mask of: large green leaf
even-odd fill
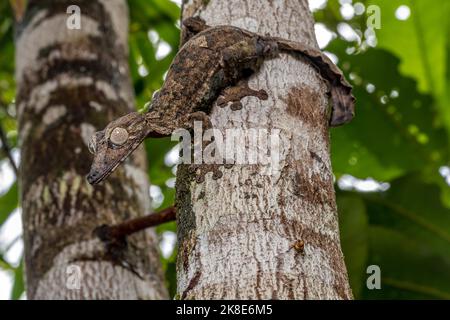
[[[379,193],[338,192],[338,196],[343,250],[346,256],[346,261],[353,289],[357,298],[380,298],[384,299],[405,298],[411,299],[418,298],[450,298],[450,234],[450,210],[441,204],[441,190],[437,184],[425,182],[422,175],[418,174],[395,179],[387,191]],[[378,265],[381,270],[381,290],[369,290],[364,282],[368,275],[361,275],[361,268],[365,269],[370,265]],[[364,239],[368,234],[369,242],[353,240],[351,244],[346,240],[349,236],[354,239]],[[362,254],[368,246],[367,262],[362,260]],[[367,214],[369,227],[364,227],[363,218]],[[360,260],[358,264],[350,259]]]
[[[377,30],[378,47],[388,49],[402,59],[400,67],[403,74],[412,76],[418,81],[420,90],[432,93],[435,97],[443,117],[443,121],[450,131],[450,109],[447,105],[450,101],[448,93],[450,86],[449,76],[446,72],[448,63],[448,50],[450,34],[450,26],[448,17],[450,16],[450,1],[411,0],[379,0],[370,2],[380,6],[382,14],[382,24],[381,29]],[[402,4],[410,7],[411,15],[407,20],[396,19],[395,12]]]
[[[370,225],[378,225],[398,231],[422,244],[428,248],[428,251],[437,253],[447,257],[450,262],[450,209],[442,205],[440,195],[441,191],[438,185],[423,182],[423,178],[419,175],[412,175],[393,181],[389,190],[382,194],[364,194],[363,196],[366,202]]]
[[[405,235],[399,232],[380,227],[371,227],[369,235],[370,241],[370,253],[368,265],[379,265],[381,273],[381,290],[376,289],[370,290],[364,287],[363,298],[375,299],[450,299],[450,261],[449,259],[433,252],[430,247],[414,238]]]
[[[412,78],[406,78],[399,73],[399,60],[387,51],[370,48],[367,52],[355,55],[348,55],[344,52],[346,44],[342,41],[337,40],[329,47],[339,55],[341,64],[347,67],[354,81],[354,93],[357,99],[355,119],[349,124],[332,130],[332,146],[333,166],[336,174],[349,173],[355,176],[364,178],[370,176],[380,180],[389,180],[406,173],[430,167],[437,171],[440,165],[447,163],[449,158],[447,136],[444,129],[439,127],[436,121],[437,116],[432,107],[433,101],[432,96],[418,93],[416,83]],[[381,65],[383,72],[379,72]]]
[[[385,48],[401,58],[402,62],[400,67],[403,74],[412,76],[418,81],[420,89],[427,92],[432,92],[438,95],[445,89],[446,51],[446,45],[448,40],[450,5],[449,1],[411,0],[379,0],[377,1],[369,1],[369,4],[375,4],[380,7],[382,16],[381,25],[381,29],[376,30],[378,42],[377,46],[381,48]],[[411,14],[406,20],[399,20],[396,16],[396,10],[401,6],[409,6]]]

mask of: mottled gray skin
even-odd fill
[[[91,150],[95,155],[93,163],[87,179],[92,184],[97,184],[107,177],[147,137],[161,137],[170,135],[176,128],[191,128],[193,120],[201,120],[209,124],[208,116],[214,103],[222,92],[223,96],[219,104],[232,102],[232,106],[240,105],[239,100],[246,96],[255,96],[261,99],[268,99],[265,90],[256,91],[249,88],[244,80],[259,69],[265,59],[275,58],[280,51],[300,55],[314,65],[325,80],[329,82],[332,101],[334,107],[329,125],[335,126],[343,124],[351,120],[354,113],[354,99],[351,93],[351,87],[345,80],[340,70],[324,55],[316,49],[295,42],[273,37],[264,37],[236,27],[228,26],[208,27],[199,19],[193,18],[184,22],[191,33],[200,32],[185,43],[176,56],[169,69],[164,85],[154,97],[146,114],[132,113],[112,122],[102,131],[96,133],[91,143]],[[110,132],[117,127],[125,128],[130,134],[127,142],[123,146],[114,145],[110,140]],[[229,90],[235,85],[235,90]]]
[[[96,133],[92,142],[92,150],[95,156],[90,172],[87,178],[91,184],[96,184],[105,178],[147,137],[169,136],[174,130],[181,127],[189,128],[192,119],[204,120],[210,112],[213,103],[217,98],[222,90],[234,84],[258,70],[264,59],[277,54],[277,47],[275,42],[266,40],[256,35],[250,35],[238,28],[232,27],[215,27],[203,31],[186,43],[181,49],[175,58],[170,68],[163,86],[153,99],[148,110],[145,114],[131,113],[110,123],[104,130]],[[127,143],[122,146],[115,146],[109,139],[111,131],[118,126],[127,129],[130,135]],[[252,91],[248,95],[264,97],[264,93],[260,91]]]

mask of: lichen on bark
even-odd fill
[[[18,88],[17,98],[21,159],[20,179],[24,229],[27,294],[28,299],[155,299],[167,297],[153,230],[131,236],[126,247],[112,253],[105,250],[105,246],[91,233],[99,225],[116,223],[150,212],[145,154],[142,149],[106,182],[95,188],[89,185],[85,179],[91,159],[86,143],[89,135],[115,118],[130,111],[134,107],[133,94],[128,67],[127,33],[128,17],[126,0],[69,1],[30,0],[23,19],[16,31],[16,77]],[[81,7],[81,29],[69,30],[66,26],[66,8],[72,4]],[[79,289],[68,285],[72,266],[79,268]]]

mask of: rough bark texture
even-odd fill
[[[340,244],[337,213],[329,151],[328,108],[325,84],[314,68],[302,60],[285,54],[274,60],[266,61],[261,71],[250,79],[250,88],[267,90],[270,99],[263,101],[253,98],[245,98],[242,111],[232,111],[228,108],[214,108],[212,119],[214,126],[223,130],[227,128],[263,128],[280,130],[280,170],[271,175],[261,174],[261,166],[237,165],[225,170],[223,178],[214,181],[208,174],[204,183],[198,184],[186,178],[190,174],[186,167],[180,166],[177,179],[177,194],[179,233],[179,251],[177,264],[179,297],[187,299],[213,299],[218,298],[241,299],[352,299]],[[263,35],[268,34],[302,42],[317,47],[313,29],[313,20],[305,0],[213,0],[209,1],[191,0],[184,3],[183,18],[199,14],[210,25],[231,24]]]
[[[94,188],[84,180],[92,159],[86,145],[93,132],[104,127],[109,121],[133,109],[134,99],[127,63],[128,8],[125,0],[82,0],[78,1],[28,0],[28,7],[16,35],[16,76],[18,88],[17,100],[21,147],[21,187],[25,248],[27,295],[28,299],[155,299],[168,297],[162,281],[154,232],[142,232],[129,238],[128,246],[109,251],[91,234],[95,227],[104,224],[113,224],[150,212],[145,154],[141,150],[106,182]],[[81,30],[70,30],[66,27],[67,9],[71,4],[81,7]],[[79,289],[77,289],[77,276],[81,276]]]

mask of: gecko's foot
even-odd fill
[[[203,19],[197,16],[198,17],[192,17],[185,19],[182,23],[182,25],[180,47],[187,42],[193,37],[197,34],[209,28],[209,27]]]
[[[190,165],[188,170],[197,183],[203,183],[205,180],[205,175],[210,172],[212,172],[212,178],[213,180],[217,180],[221,178],[223,176],[223,172],[221,171],[221,167],[228,169],[230,168],[234,165],[230,164],[193,164],[191,165]]]
[[[193,113],[188,116],[188,120],[192,125],[193,128],[193,122],[196,121],[201,121],[203,126],[203,130],[211,129],[212,128],[212,124],[210,118],[206,113],[201,111],[198,111]]]
[[[210,27],[206,24],[205,20],[198,16],[194,16],[196,17],[190,17],[183,20],[182,25],[190,31],[195,34],[196,34],[205,30]]]
[[[205,130],[212,128],[212,124],[210,118],[206,113],[201,111],[197,111],[197,112],[192,113],[182,117],[178,122],[177,120],[177,127],[179,128],[183,128],[189,130],[193,129],[194,127],[194,122],[198,121],[203,123],[202,124],[202,129]]]
[[[242,109],[241,99],[248,96],[253,96],[258,98],[262,100],[268,100],[268,95],[266,91],[261,89],[262,90],[254,90],[248,87],[248,81],[242,81],[235,86],[224,89],[221,95],[217,100],[217,105],[222,108],[227,106],[231,102],[230,108],[234,111]]]

